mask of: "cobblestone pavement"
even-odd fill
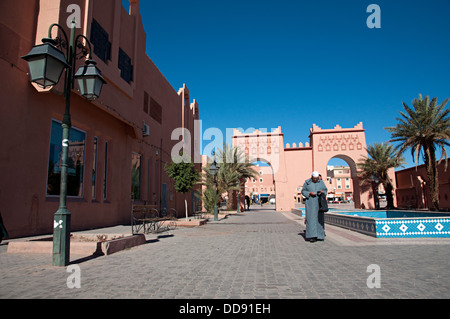
[[[380,240],[332,226],[326,226],[327,237],[324,242],[308,243],[302,235],[304,229],[303,220],[290,212],[282,213],[271,210],[259,209],[231,216],[218,222],[211,221],[203,226],[192,228],[179,228],[168,234],[149,236],[146,244],[110,255],[93,258],[82,258],[83,256],[71,256],[72,263],[80,267],[81,288],[68,289],[67,280],[70,274],[65,267],[55,267],[51,265],[51,256],[42,254],[23,254],[7,253],[7,244],[0,245],[0,298],[220,298],[224,299],[243,298],[450,298],[449,239],[424,239]],[[379,265],[380,288],[369,288],[367,282],[372,273],[367,271],[369,265]]]

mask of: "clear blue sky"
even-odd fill
[[[178,1],[141,1],[140,10],[147,36],[147,53],[175,89],[186,83],[193,98],[198,101],[203,128],[218,127],[225,133],[226,128],[238,127],[271,129],[281,126],[285,143],[309,142],[308,135],[313,122],[325,129],[333,128],[337,123],[343,127],[352,127],[362,120],[366,133],[367,144],[389,141],[390,136],[385,127],[394,126],[403,101],[412,107],[411,101],[420,94],[438,97],[439,103],[450,96],[450,0],[339,0],[290,0],[239,0],[217,1],[206,0]],[[373,2],[381,7],[381,29],[369,29],[365,23],[369,15],[365,10]],[[405,156],[410,166],[413,162],[408,152]]]

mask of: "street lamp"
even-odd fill
[[[102,76],[100,71],[96,66],[96,62],[93,60],[87,59],[84,66],[79,68],[77,72],[74,77],[77,79],[81,95],[90,100],[97,99],[100,95],[101,89],[104,83],[106,83]]]
[[[65,69],[65,81],[64,94],[66,102],[62,125],[63,132],[62,141],[61,174],[60,200],[59,209],[54,215],[53,250],[53,265],[58,266],[66,266],[69,264],[70,248],[70,229],[71,215],[66,206],[69,135],[71,125],[70,108],[70,99],[74,80],[73,71],[75,66],[76,56],[76,48],[80,48],[82,56],[86,56],[86,52],[81,43],[78,43],[79,38],[84,38],[89,47],[89,56],[85,66],[80,68],[75,76],[79,83],[81,95],[90,100],[98,97],[100,93],[102,85],[106,83],[102,76],[100,71],[95,67],[95,63],[91,59],[91,46],[89,41],[85,36],[80,34],[75,38],[76,23],[74,19],[71,24],[70,43],[63,28],[59,25],[55,23],[50,26],[48,32],[48,38],[42,39],[43,44],[34,46],[29,53],[21,58],[28,62],[30,81],[35,83],[44,88],[57,84],[64,69]],[[63,35],[64,39],[52,39],[51,34],[53,27],[57,27]],[[55,46],[60,43],[66,50],[66,55]]]
[[[217,181],[216,179],[219,168],[215,160],[214,160],[209,169],[212,176],[213,176],[214,180],[214,221],[218,221],[218,217],[217,198],[217,190],[216,192],[217,185]]]
[[[50,38],[42,39],[43,44],[34,46],[28,54],[22,58],[28,62],[30,78],[31,82],[33,82],[44,88],[55,85],[59,80],[63,70],[70,66],[66,61],[64,54],[59,50],[55,46],[58,42]]]

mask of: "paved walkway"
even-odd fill
[[[18,254],[6,253],[7,245],[3,242],[0,247],[0,298],[224,298],[436,298],[450,298],[449,239],[400,239],[380,240],[332,226],[326,226],[327,237],[324,242],[308,243],[302,235],[305,228],[301,218],[289,212],[282,213],[262,208],[229,217],[217,222],[211,221],[203,226],[192,228],[179,228],[163,236],[150,235],[147,244],[106,256],[91,258],[84,256],[71,256],[72,262],[80,267],[81,288],[68,289],[67,278],[73,273],[68,273],[66,267],[55,267],[51,265],[51,256],[39,254]],[[367,281],[372,272],[367,272],[369,265],[379,265],[380,288],[368,288]],[[114,227],[113,232],[121,231],[125,226]],[[104,233],[109,230],[98,230]]]

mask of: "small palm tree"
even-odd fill
[[[361,170],[360,177],[363,182],[371,184],[374,196],[375,207],[379,207],[378,202],[377,189],[379,184],[382,183],[386,193],[387,207],[391,208],[394,207],[393,198],[393,188],[392,181],[387,172],[392,168],[399,167],[405,163],[404,159],[401,155],[397,157],[395,148],[393,145],[385,143],[374,143],[373,145],[369,145],[367,149],[368,157],[363,156],[361,161],[357,165]]]
[[[449,99],[447,99],[438,106],[436,97],[430,99],[427,95],[424,100],[420,94],[418,99],[412,100],[413,108],[411,108],[403,102],[403,107],[406,112],[400,112],[401,118],[396,119],[400,122],[394,127],[388,127],[385,129],[391,133],[391,138],[390,142],[399,142],[398,156],[403,153],[406,149],[410,148],[413,159],[417,166],[419,154],[423,153],[423,158],[425,165],[432,205],[431,210],[439,210],[439,190],[438,175],[435,152],[436,148],[440,149],[442,154],[439,163],[442,159],[447,157],[445,146],[450,146],[449,142],[450,138],[450,119],[449,117],[450,109],[444,109]]]
[[[248,162],[240,149],[236,147],[231,147],[224,143],[224,149],[217,152],[214,156],[219,165],[219,169],[216,176],[217,186],[217,194],[228,193],[228,198],[231,199],[232,191],[240,190],[239,183],[241,179],[252,177],[256,178],[257,172],[253,169],[253,165],[249,162]],[[204,205],[209,213],[214,206],[214,179],[209,170],[212,160],[210,160],[206,166],[202,168],[203,171],[201,184],[205,186],[201,197]],[[232,209],[231,205],[232,201],[228,199],[227,204],[227,209]],[[216,197],[219,201],[220,196]]]
[[[215,204],[219,206],[220,200],[220,196],[215,196],[214,178],[211,174],[209,168],[211,164],[209,164],[202,168],[203,171],[201,184],[205,186],[203,190],[196,193],[196,196],[201,199],[204,207],[208,213],[212,214],[214,210],[214,206]],[[217,194],[221,194],[220,188],[217,188]],[[214,203],[214,199],[218,200]]]
[[[248,161],[240,148],[236,147],[231,147],[224,143],[223,150],[218,149],[218,160],[220,167],[218,173],[218,182],[221,187],[219,187],[228,193],[228,198],[231,199],[232,191],[240,190],[240,186],[238,186],[241,180],[245,178],[257,178],[258,174],[254,169],[254,165]],[[232,200],[227,200],[227,209],[232,209]]]

